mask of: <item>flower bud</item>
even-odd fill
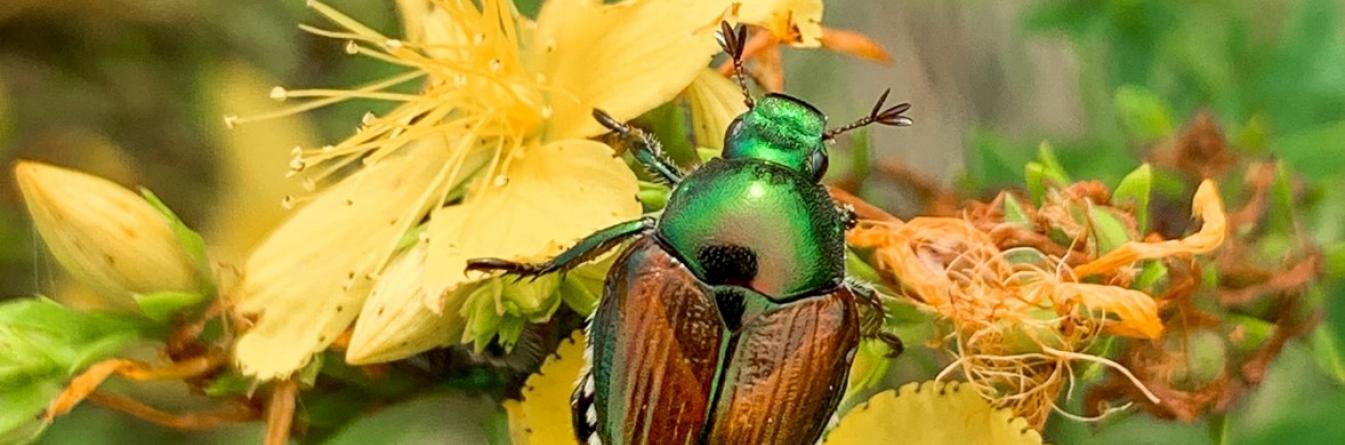
[[[201,280],[190,256],[176,239],[167,218],[139,195],[108,180],[88,174],[35,162],[21,161],[15,167],[16,179],[36,229],[53,256],[74,278],[93,287],[115,306],[135,307],[130,295],[164,291],[199,291]]]

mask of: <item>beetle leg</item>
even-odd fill
[[[861,313],[860,322],[860,332],[862,337],[876,339],[886,344],[892,350],[887,356],[892,357],[899,356],[904,350],[904,343],[895,335],[882,330],[886,313],[881,297],[877,291],[871,286],[854,277],[847,277],[844,284],[857,299]]]
[[[620,223],[603,229],[588,236],[550,260],[539,263],[523,263],[495,258],[481,258],[468,260],[466,271],[501,271],[507,274],[517,275],[516,279],[527,277],[532,278],[556,272],[565,272],[591,260],[612,249],[631,237],[647,233],[654,228],[656,221],[653,217],[644,217],[639,219]]]
[[[643,130],[618,121],[600,109],[595,109],[592,114],[599,123],[613,132],[625,143],[630,146],[635,159],[659,181],[671,186],[676,185],[686,175],[664,152],[661,144],[654,136]]]

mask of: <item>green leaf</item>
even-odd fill
[[[1293,188],[1292,175],[1288,166],[1280,162],[1277,166],[1275,181],[1270,188],[1270,206],[1267,213],[1268,217],[1266,233],[1293,238],[1297,233],[1296,210]]]
[[[1294,171],[1315,179],[1322,179],[1338,175],[1345,170],[1345,156],[1338,155],[1345,151],[1345,121],[1339,121],[1280,138],[1272,146],[1279,155],[1292,166]]]
[[[1332,326],[1324,324],[1311,334],[1309,340],[1315,362],[1326,374],[1341,384],[1345,386],[1345,353],[1336,342]]]
[[[1144,87],[1132,85],[1125,85],[1116,90],[1114,101],[1118,116],[1128,131],[1131,137],[1141,144],[1151,144],[1169,137],[1174,131],[1170,110],[1166,103],[1160,97]]]
[[[505,437],[504,417],[497,403],[486,398],[471,397],[463,394],[448,395],[431,395],[384,408],[357,420],[324,442],[325,445],[359,445],[375,443],[400,444],[431,443],[466,444],[491,444],[491,437]]]
[[[39,418],[40,414],[61,391],[64,385],[64,378],[48,377],[27,382],[21,385],[0,388],[0,444],[22,444],[34,441],[49,424]]]
[[[1003,138],[991,131],[983,129],[977,129],[972,132],[968,142],[969,148],[966,152],[966,175],[962,181],[974,190],[979,190],[997,186],[1020,185],[1022,178],[1020,165],[1030,159],[1031,153],[1009,144]]]
[[[197,307],[206,300],[205,296],[190,292],[168,291],[162,291],[146,294],[133,294],[132,297],[149,319],[162,323],[172,322],[177,314]]]
[[[195,265],[197,274],[201,281],[201,295],[214,296],[215,286],[213,282],[213,271],[206,250],[205,242],[201,235],[191,229],[164,203],[148,189],[142,188],[140,190],[143,197],[164,216],[173,232],[178,243],[184,250]]]
[[[39,297],[12,300],[0,303],[0,443],[20,443],[32,440],[46,425],[36,420],[37,416],[61,390],[68,379],[93,363],[114,356],[131,344],[142,339],[153,329],[143,318],[129,314],[89,313],[73,310],[48,299]]]

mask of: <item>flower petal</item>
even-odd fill
[[[238,340],[234,352],[237,365],[244,373],[261,379],[286,378],[309,361],[312,354],[323,349],[350,325],[371,284],[369,277],[380,270],[396,248],[398,241],[450,185],[445,179],[450,154],[443,145],[425,142],[405,148],[403,152],[366,167],[324,192],[277,229],[252,253],[244,269],[242,281],[231,295],[237,313],[258,318]]]
[[[821,24],[824,3],[820,0],[753,0],[742,2],[737,15],[740,21],[764,27],[783,42],[800,47],[815,47],[819,46],[823,31]]]
[[[904,384],[898,391],[886,391],[874,396],[864,405],[854,408],[843,417],[837,427],[830,432],[823,443],[827,445],[853,445],[874,443],[885,439],[905,443],[932,445],[976,444],[997,445],[1042,444],[1042,438],[1024,419],[1013,417],[1010,411],[1003,409],[995,410],[971,388],[958,383],[929,382]]]
[[[585,339],[583,331],[576,331],[569,339],[562,341],[554,355],[549,357],[538,372],[530,376],[525,384],[521,400],[505,400],[504,406],[507,413],[510,433],[514,445],[578,445],[571,420],[570,397],[585,365]]]
[[[697,76],[719,50],[715,38],[718,23],[734,2],[727,0],[633,0],[607,5],[598,0],[553,0],[545,3],[539,15],[537,30],[528,57],[554,90],[551,97],[553,112],[548,131],[548,138],[558,139],[590,137],[605,131],[590,116],[592,108],[601,108],[620,121],[629,120],[673,98]]]
[[[428,249],[426,242],[418,244],[400,255],[384,272],[363,306],[355,325],[346,354],[346,362],[353,364],[366,364],[393,361],[433,348],[456,343],[462,333],[464,322],[455,307],[441,313],[432,312],[424,305],[425,295],[422,287]],[[457,292],[469,292],[471,288],[460,288]]]
[[[1079,277],[1107,273],[1141,260],[1161,258],[1181,254],[1202,254],[1211,252],[1222,244],[1227,232],[1227,215],[1216,185],[1213,181],[1205,180],[1199,186],[1193,198],[1192,213],[1199,216],[1204,222],[1200,230],[1196,233],[1182,239],[1148,243],[1144,242],[1130,242],[1088,263],[1074,269],[1074,273]]]
[[[619,158],[613,158],[610,146],[587,140],[569,140],[523,149],[524,157],[514,159],[505,174],[483,182],[465,203],[436,210],[431,216],[428,229],[430,247],[427,268],[436,272],[425,276],[426,303],[431,310],[443,310],[443,295],[472,280],[464,271],[468,260],[487,257],[534,261],[549,258],[584,237],[602,228],[638,217],[642,209],[636,198],[638,183],[633,173]]]
[[[726,130],[732,121],[747,110],[742,93],[737,84],[712,69],[702,70],[687,88],[685,93],[690,104],[694,137],[698,147],[722,149]]]
[[[1102,313],[1106,320],[1103,325],[1105,330],[1110,333],[1127,337],[1152,339],[1160,337],[1164,328],[1159,317],[1157,304],[1153,297],[1140,291],[1107,285],[1080,283],[1061,283],[1054,289],[1056,301],[1073,301],[1083,305],[1089,311]]]

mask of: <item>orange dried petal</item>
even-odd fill
[[[1075,275],[1079,277],[1112,272],[1141,260],[1162,258],[1182,254],[1202,254],[1211,252],[1222,244],[1227,232],[1227,215],[1216,185],[1213,181],[1207,180],[1200,184],[1193,199],[1193,214],[1197,214],[1205,222],[1198,232],[1180,240],[1171,240],[1159,242],[1129,242],[1095,260],[1074,269]]]

